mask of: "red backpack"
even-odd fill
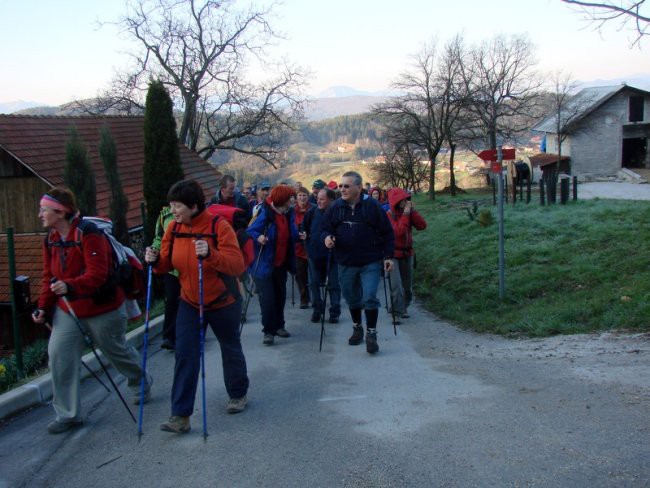
[[[239,208],[220,204],[211,204],[205,208],[210,214],[224,218],[232,227],[236,233],[237,239],[243,258],[245,267],[248,268],[255,259],[254,247],[252,238],[247,234],[246,229],[248,225],[248,220],[245,211]]]

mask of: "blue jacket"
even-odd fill
[[[253,239],[256,259],[251,264],[248,269],[249,273],[255,278],[263,279],[269,277],[273,270],[273,264],[275,256],[276,247],[277,229],[274,219],[275,212],[268,204],[263,203],[256,217],[249,225],[246,231]],[[295,244],[298,238],[298,234],[294,219],[292,207],[285,215],[289,223],[289,238],[287,254],[288,263],[287,264],[289,273],[295,274]],[[265,232],[268,239],[267,245],[262,246],[258,243],[257,238]],[[254,274],[260,247],[263,248],[256,274]]]
[[[321,237],[322,241],[329,235],[335,236],[335,255],[337,263],[346,266],[364,266],[370,263],[392,257],[394,249],[394,234],[392,226],[386,214],[377,201],[371,198],[360,200],[353,208],[343,200],[339,198],[326,211]]]
[[[303,228],[306,233],[306,238],[305,242],[307,253],[309,258],[316,261],[327,260],[329,250],[327,248],[324,243],[324,239],[321,239],[321,235],[323,231],[325,212],[316,207],[312,207],[306,212],[303,222]]]

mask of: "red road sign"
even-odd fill
[[[497,149],[490,149],[488,150],[484,150],[479,153],[478,157],[484,161],[497,161]],[[502,156],[503,160],[515,160],[515,148],[509,148],[507,149],[502,149]]]

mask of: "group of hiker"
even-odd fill
[[[209,324],[221,348],[224,382],[229,398],[225,411],[236,414],[246,409],[249,380],[240,335],[250,297],[255,291],[260,303],[263,344],[271,346],[277,338],[291,337],[284,316],[289,275],[295,281],[301,309],[311,309],[311,322],[339,323],[343,295],[353,323],[349,345],[359,345],[365,340],[367,353],[378,353],[377,328],[380,304],[376,294],[382,278],[389,282],[391,311],[394,323],[407,318],[412,296],[413,243],[412,229],[426,229],[426,222],[414,208],[409,191],[397,188],[384,191],[363,186],[362,177],[354,170],[343,173],[340,183],[315,180],[310,191],[300,183],[271,185],[266,182],[238,191],[234,177],[223,176],[214,197],[208,202],[199,183],[193,180],[178,181],[167,193],[168,206],[163,208],[157,221],[154,241],[145,249],[145,262],[155,274],[162,276],[166,295],[162,347],[175,352],[170,418],[159,427],[178,434],[189,431],[204,353],[204,334]],[[149,401],[153,379],[141,364],[137,353],[125,340],[126,321],[125,298],[118,285],[99,293],[110,275],[111,249],[98,230],[83,224],[72,193],[65,188],[54,188],[41,198],[39,216],[49,232],[43,247],[44,265],[41,296],[33,318],[36,323],[52,322],[53,328],[48,349],[52,374],[56,419],[47,426],[50,433],[61,433],[82,424],[79,394],[79,369],[84,342],[91,341],[103,350],[114,367],[127,377],[135,405]],[[248,239],[251,249],[248,254],[242,250]]]

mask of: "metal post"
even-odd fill
[[[497,176],[498,178],[498,215],[499,219],[498,223],[499,241],[499,258],[498,262],[499,266],[499,298],[503,301],[505,294],[505,261],[504,238],[504,186],[502,166],[503,157],[502,150],[502,146],[498,145],[497,148],[497,161],[500,169]]]
[[[573,186],[573,201],[577,201],[578,193],[578,183],[577,176],[573,176],[572,178]]]
[[[18,313],[14,286],[16,277],[15,258],[14,233],[13,227],[6,228],[7,238],[7,246],[9,270],[9,283],[12,320],[14,340],[14,353],[16,360],[17,373],[20,378],[24,377],[24,368],[22,350],[22,341],[18,317]]]

